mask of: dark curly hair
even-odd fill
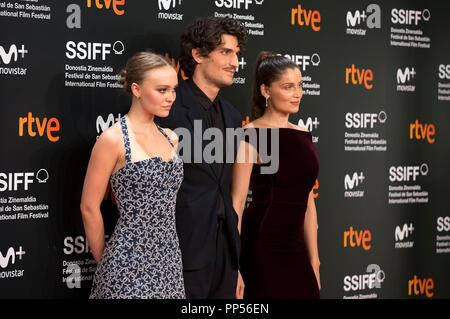
[[[243,50],[247,42],[248,35],[245,27],[239,22],[230,18],[208,17],[206,18],[199,18],[183,29],[181,36],[180,47],[180,58],[179,56],[180,65],[187,77],[192,77],[197,64],[192,55],[192,49],[198,48],[200,50],[200,54],[205,57],[209,55],[209,53],[219,46],[221,42],[221,35],[226,34],[237,37],[239,49]]]

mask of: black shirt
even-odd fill
[[[223,139],[223,143],[222,147],[223,151],[223,161],[225,158],[225,128],[222,111],[218,95],[212,102],[208,97],[194,82],[192,79],[188,79],[187,81],[194,95],[201,106],[204,112],[206,123],[206,128],[215,127],[220,129],[222,133]],[[223,200],[222,196],[219,196],[218,207],[217,215],[219,220],[225,220],[225,209]],[[220,177],[222,170],[224,161],[220,162],[215,162],[213,166],[216,171],[218,177]]]
[[[222,133],[223,138],[223,142],[225,142],[225,127],[222,114],[222,110],[218,95],[212,102],[209,98],[195,83],[192,79],[187,79],[188,82],[194,94],[202,108],[203,109],[206,121],[206,128],[215,127],[220,129]],[[223,164],[223,160],[222,162],[215,165],[217,170],[218,176],[220,176]],[[223,154],[225,159],[225,149],[222,144]]]

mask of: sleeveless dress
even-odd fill
[[[281,298],[291,299],[306,298],[320,298],[317,281],[310,261],[304,235],[304,220],[309,194],[317,178],[319,166],[316,152],[312,142],[312,136],[310,132],[287,128],[279,128],[279,164],[278,171],[273,174],[261,174],[260,167],[267,164],[254,164],[251,175],[252,201],[243,214],[241,230],[241,250],[240,269],[245,285],[244,298],[272,299]],[[274,129],[267,129],[268,154],[271,154],[271,135]],[[247,128],[255,130],[258,136],[260,128]],[[259,141],[254,147],[258,151]]]
[[[160,157],[152,157],[141,161],[131,162],[131,151],[125,115],[121,120],[121,125],[124,138],[125,148],[126,165],[111,175],[110,180],[112,190],[117,202],[119,213],[119,218],[112,235],[107,243],[95,273],[90,298],[113,299],[123,298],[144,299],[150,298],[165,299],[180,299],[185,298],[181,253],[175,223],[175,207],[177,193],[183,179],[183,161],[176,154],[171,161],[165,161]],[[166,133],[160,127],[156,125],[163,135],[169,140],[170,144],[174,147]]]

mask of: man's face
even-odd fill
[[[196,68],[195,72],[199,72],[199,75],[210,84],[220,89],[220,88],[228,86],[233,83],[233,77],[235,72],[238,67],[238,56],[240,49],[238,46],[238,41],[236,37],[228,34],[223,34],[221,37],[221,43],[214,50],[210,52],[208,56],[197,59],[198,64]]]

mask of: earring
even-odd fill
[[[266,97],[265,100],[266,100],[265,105],[266,109],[268,106],[268,101],[269,97]]]

